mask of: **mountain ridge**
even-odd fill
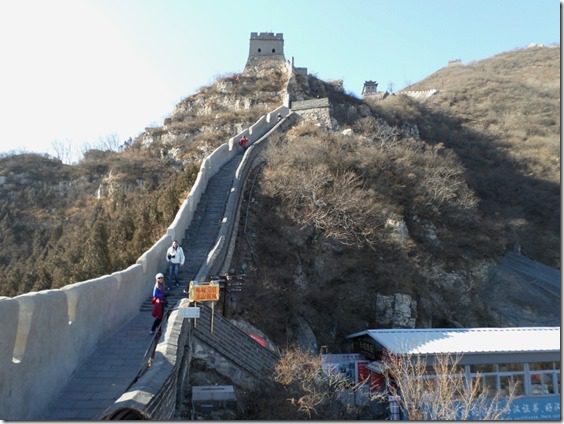
[[[241,239],[233,268],[249,271],[248,295],[237,315],[267,329],[280,344],[311,327],[320,344],[330,344],[351,329],[378,325],[374,303],[377,295],[409,294],[417,303],[417,326],[493,325],[497,321],[477,294],[488,271],[508,247],[517,244],[548,264],[559,264],[559,253],[549,254],[559,240],[559,217],[554,214],[554,181],[529,200],[532,205],[511,214],[515,201],[496,206],[496,190],[483,186],[499,177],[483,178],[480,171],[496,165],[498,156],[519,182],[528,178],[518,157],[500,156],[498,149],[511,150],[511,144],[496,146],[493,157],[479,153],[492,140],[499,142],[500,134],[487,134],[487,141],[471,115],[457,116],[440,109],[443,101],[462,103],[463,97],[445,98],[446,89],[422,103],[397,95],[376,103],[347,95],[339,85],[301,75],[288,85],[292,98],[329,97],[337,130],[328,131],[307,120],[289,130],[287,137],[271,143],[295,162],[268,164],[258,181],[249,218],[252,245]],[[0,174],[6,178],[0,189],[14,198],[0,213],[3,251],[0,262],[6,278],[0,294],[11,296],[28,291],[54,288],[117,269],[131,263],[162,234],[194,180],[199,160],[282,98],[286,83],[280,70],[266,71],[262,74],[236,74],[222,77],[202,92],[183,100],[161,127],[146,130],[121,152],[91,150],[76,168],[52,160],[30,156],[0,158]],[[317,176],[324,176],[314,188],[326,204],[290,195],[283,190],[291,184],[274,183],[288,165],[288,172],[314,170],[304,181],[312,184]],[[63,174],[47,186],[30,184],[28,169],[38,174],[45,165]],[[341,208],[330,223],[319,221],[320,216],[329,212],[328,205]],[[472,148],[456,146],[460,134],[473,136]],[[52,223],[40,231],[34,228],[36,221],[50,216]],[[253,88],[265,94],[252,102],[244,101]],[[444,200],[432,193],[434,180],[444,189]],[[269,318],[261,317],[260,311],[274,300]],[[336,306],[334,317],[324,325],[325,313]],[[524,194],[528,197],[536,186],[529,181]],[[344,181],[349,189],[345,196],[337,188]],[[302,157],[320,159],[310,167]],[[552,56],[532,64],[554,63]],[[553,163],[540,177],[555,172]],[[14,255],[25,250],[32,260]],[[75,222],[75,231],[65,228],[66,222]],[[268,257],[257,263],[257,251]],[[352,199],[359,207],[348,207],[346,201]],[[513,220],[507,236],[506,218]],[[491,205],[496,207],[492,214],[483,211]],[[501,179],[508,188],[514,187],[510,180]],[[345,234],[336,230],[347,227],[353,230]],[[548,210],[536,217],[542,205]],[[548,101],[549,116],[555,106]],[[148,234],[135,229],[152,228]],[[552,144],[555,131],[548,132]],[[260,234],[273,233],[272,239]],[[552,80],[547,89],[556,88]],[[559,132],[559,117],[554,120]]]

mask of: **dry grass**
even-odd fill
[[[504,232],[510,242],[520,244],[524,254],[551,266],[560,267],[560,240],[555,235],[560,233],[560,56],[559,49],[534,48],[505,53],[467,66],[455,66],[443,68],[425,80],[408,88],[418,90],[437,88],[439,93],[421,103],[403,96],[392,96],[383,101],[370,103],[376,113],[393,123],[410,122],[417,125],[424,140],[432,144],[442,143],[455,154],[464,168],[467,182],[478,198],[481,211],[497,228],[499,233]],[[515,226],[510,223],[519,221],[526,225]]]
[[[445,68],[409,89],[437,88],[441,93],[433,97],[425,104],[433,110],[439,110],[448,115],[461,117],[467,125],[475,131],[485,133],[502,143],[506,143],[513,154],[515,154],[534,176],[554,182],[559,182],[560,90],[560,59],[559,48],[533,48],[504,53],[491,58],[464,66]]]
[[[288,213],[300,226],[312,225],[327,237],[351,246],[375,248],[376,244],[391,243],[386,238],[385,223],[390,216],[397,215],[407,218],[416,216],[457,225],[473,223],[479,219],[477,211],[477,200],[465,181],[464,171],[454,154],[443,146],[431,146],[409,139],[387,139],[383,141],[377,136],[372,139],[351,136],[347,137],[324,131],[312,125],[305,124],[289,131],[285,139],[272,142],[267,153],[268,165],[265,171],[263,187],[265,195],[280,198]]]

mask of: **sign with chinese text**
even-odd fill
[[[517,420],[561,420],[560,401],[560,395],[549,395],[547,396],[529,396],[514,398],[510,405],[506,415],[503,416],[502,419]]]
[[[507,407],[504,399],[500,400],[500,409],[506,409],[501,417],[502,420],[517,420],[521,421],[525,420],[529,421],[536,420],[554,420],[561,421],[560,400],[560,396],[557,394],[544,396],[526,396],[514,398]],[[476,414],[471,414],[470,419],[480,419],[479,412]]]
[[[220,296],[220,288],[218,284],[208,283],[210,284],[195,284],[191,281],[189,288],[188,298],[192,302],[214,301],[218,301]]]

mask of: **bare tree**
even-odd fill
[[[499,420],[511,405],[515,388],[515,384],[510,390],[508,398],[501,400],[497,394],[493,397],[488,397],[488,388],[482,387],[479,375],[469,381],[466,377],[463,369],[459,364],[460,358],[447,354],[436,355],[430,366],[425,357],[418,355],[399,355],[389,354],[384,362],[387,369],[387,389],[390,394],[399,398],[400,406],[405,412],[409,420],[467,420],[471,419],[490,420]]]
[[[119,150],[120,144],[119,137],[115,134],[111,134],[106,136],[99,139],[98,148],[101,150],[106,151],[108,150],[113,151],[117,151]]]
[[[299,349],[288,349],[282,356],[275,368],[275,381],[286,387],[289,397],[289,401],[310,418],[318,414],[321,409],[327,414],[328,410],[339,406],[338,396],[346,390],[355,389],[354,385],[342,374],[335,370],[322,370],[322,355],[311,355]]]
[[[311,139],[309,143],[290,145],[278,144],[276,152],[270,154],[272,165],[266,168],[268,189],[275,195],[282,198],[289,213],[300,225],[312,225],[328,237],[347,245],[366,246],[372,249],[377,244],[378,234],[384,227],[384,219],[380,211],[380,200],[374,191],[367,187],[362,178],[350,169],[341,169],[326,162],[338,161],[338,152],[323,158],[324,141]]]
[[[65,164],[70,164],[72,156],[72,146],[69,140],[65,142],[58,140],[54,140],[52,143],[52,147],[55,152],[55,157]]]

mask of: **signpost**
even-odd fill
[[[220,285],[212,282],[205,284],[197,284],[193,281],[191,281],[189,286],[188,295],[189,303],[196,302],[212,301],[212,313],[211,317],[210,330],[212,334],[213,332],[214,306],[216,301],[218,301],[220,297]]]
[[[218,284],[211,283],[198,285],[191,281],[189,287],[188,298],[190,302],[218,301],[220,296],[220,288]]]
[[[233,293],[240,292],[242,289],[244,274],[239,275],[225,274],[224,275],[214,276],[210,276],[210,282],[199,284],[193,281],[190,282],[187,294],[190,303],[203,302],[212,302],[211,331],[213,334],[214,307],[216,303],[220,298],[220,290],[224,289],[223,306],[223,314],[225,315],[226,298]]]

